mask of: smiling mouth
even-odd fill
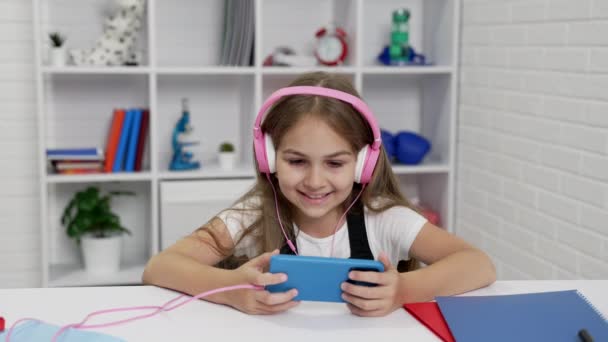
[[[297,192],[308,202],[317,204],[323,202],[331,193],[332,192],[321,194],[309,194],[299,191]]]

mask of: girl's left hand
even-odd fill
[[[383,251],[379,257],[379,261],[383,263],[385,271],[381,273],[377,272],[351,271],[349,275],[350,280],[367,282],[377,284],[377,286],[368,287],[368,286],[355,285],[347,282],[342,283],[341,288],[343,291],[342,297],[347,303],[349,310],[354,314],[360,316],[384,316],[403,306],[399,294],[400,275],[397,270],[390,262]]]

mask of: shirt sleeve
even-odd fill
[[[386,253],[391,261],[396,264],[399,260],[410,260],[409,253],[414,241],[424,225],[427,221],[426,218],[410,208],[402,206],[395,206],[377,214],[375,232],[378,236],[380,249]]]
[[[241,202],[236,204],[232,207],[220,212],[217,216],[224,223],[227,228],[234,243],[236,243],[241,237],[245,229],[252,225],[259,215],[259,211],[253,208],[250,202]],[[251,257],[255,256],[254,246],[255,246],[254,240],[251,234],[240,241],[240,243],[236,246],[235,253],[236,256],[245,255]]]

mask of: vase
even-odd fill
[[[236,154],[233,152],[220,152],[219,155],[219,160],[220,168],[224,170],[230,170],[234,169],[236,161]]]
[[[122,236],[119,234],[118,234],[107,237],[99,238],[92,235],[86,235],[81,238],[81,248],[86,272],[95,275],[103,275],[112,274],[118,272],[120,268],[122,240]]]
[[[51,48],[51,65],[55,67],[64,67],[66,64],[66,51],[64,47],[55,47]]]

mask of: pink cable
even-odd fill
[[[150,317],[162,312],[167,312],[173,310],[194,300],[198,299],[221,292],[242,289],[251,289],[260,290],[264,288],[261,286],[245,284],[230,286],[207,291],[194,296],[185,295],[183,294],[167,302],[161,306],[149,306],[127,307],[101,310],[90,313],[80,322],[66,325],[60,328],[52,338],[52,342],[55,342],[60,335],[67,329],[72,328],[84,329],[103,328],[117,325]],[[84,325],[89,319],[95,316],[108,313],[142,310],[149,310],[154,308],[154,312],[112,322],[100,324]],[[5,342],[9,342],[13,329],[21,322],[31,320],[40,321],[33,318],[24,318],[15,322],[8,331]],[[169,305],[185,297],[188,297],[188,299],[172,306]]]
[[[275,202],[275,206],[277,218],[279,222],[280,227],[286,239],[286,242],[295,255],[299,255],[295,247],[292,242],[288,237],[283,226],[279,213],[278,204],[277,194],[273,184],[268,173],[265,174],[271,186],[274,196]],[[360,196],[365,188],[365,183],[353,201],[345,211],[338,221],[335,228],[333,233],[332,238],[330,253],[330,257],[333,257],[334,241],[337,230],[340,226],[340,223],[344,217]]]

